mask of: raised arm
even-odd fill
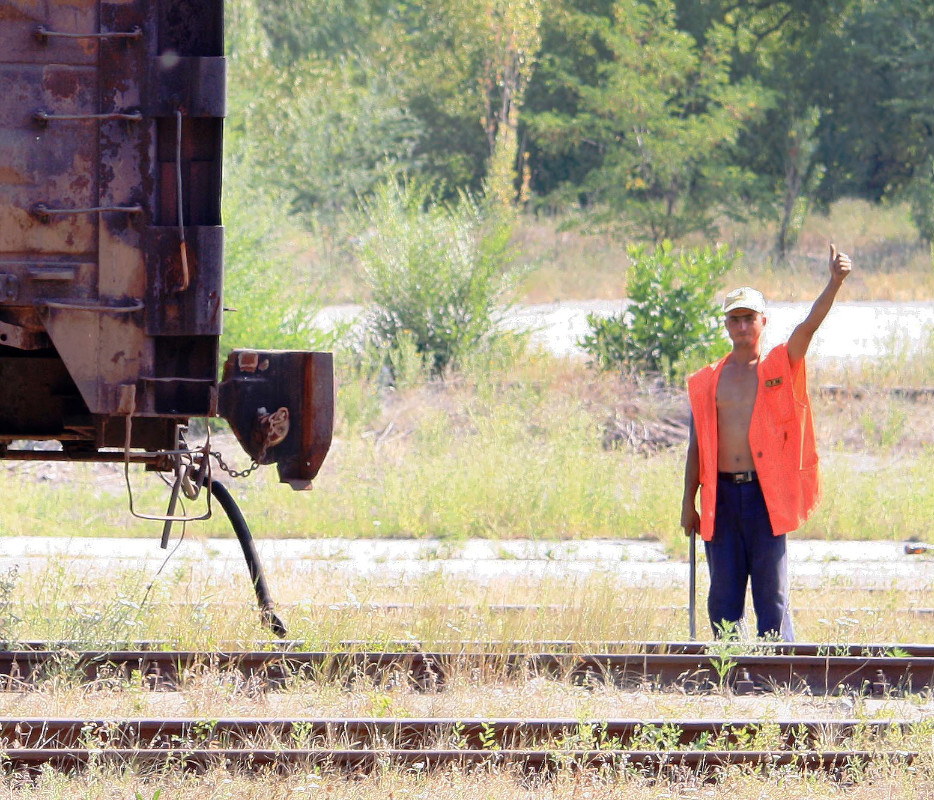
[[[835,246],[831,243],[829,265],[830,277],[827,285],[815,301],[807,317],[793,331],[788,341],[787,348],[790,363],[793,368],[804,359],[814,335],[832,306],[838,291],[851,270],[852,264],[848,255],[837,252]]]

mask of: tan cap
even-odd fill
[[[723,302],[723,310],[725,314],[737,308],[749,309],[759,313],[764,313],[765,309],[765,299],[761,292],[750,287],[740,287],[729,292]]]

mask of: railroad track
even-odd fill
[[[45,764],[66,771],[91,764],[167,764],[195,768],[214,766],[244,767],[314,765],[341,770],[366,770],[381,766],[512,765],[525,771],[576,767],[649,770],[686,769],[702,772],[729,765],[794,766],[801,769],[840,770],[878,760],[911,765],[919,751],[884,744],[894,733],[910,734],[913,724],[902,721],[822,720],[610,720],[536,719],[318,719],[239,718],[206,720],[186,719],[40,719],[0,720],[0,755],[9,769],[37,768]]]
[[[609,683],[621,686],[677,687],[696,692],[727,688],[736,693],[751,693],[781,688],[820,694],[843,692],[881,695],[893,692],[908,693],[934,687],[934,659],[928,646],[888,648],[882,645],[861,646],[859,655],[848,649],[822,648],[814,645],[793,645],[794,653],[787,652],[788,644],[759,648],[750,654],[724,644],[705,647],[692,643],[641,643],[622,652],[581,653],[559,648],[535,652],[499,652],[487,642],[486,650],[408,651],[377,652],[352,649],[328,651],[275,650],[198,652],[145,649],[102,651],[74,651],[67,649],[42,649],[38,647],[0,651],[0,689],[22,690],[52,674],[77,674],[88,682],[142,678],[155,688],[173,689],[190,673],[207,669],[237,672],[271,690],[301,676],[330,680],[366,678],[382,683],[407,683],[425,690],[442,690],[450,674],[463,670],[483,677],[539,675],[581,684]],[[811,655],[800,652],[814,647]]]
[[[737,642],[634,640],[503,639],[482,639],[433,640],[430,644],[412,639],[375,642],[371,639],[344,639],[337,644],[341,651],[372,652],[373,644],[378,644],[388,652],[425,652],[429,651],[456,652],[566,653],[662,654],[707,655],[729,649],[775,655],[871,657],[911,657],[934,658],[934,644],[904,643],[829,644],[825,643],[756,641],[751,643]],[[285,652],[292,653],[315,652],[305,640],[272,639],[251,641],[252,650],[243,650],[241,642],[219,642],[218,652]],[[86,642],[71,640],[26,640],[14,642],[0,642],[0,653],[20,651],[86,651]],[[172,643],[168,640],[141,640],[132,642],[124,642],[112,652],[171,651]]]

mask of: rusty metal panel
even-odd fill
[[[42,225],[34,210],[40,204],[58,207],[65,203],[79,207],[93,205],[97,197],[96,167],[97,157],[97,138],[86,127],[69,121],[40,124],[35,115],[41,110],[54,110],[59,114],[87,114],[96,103],[96,74],[84,68],[4,65],[0,67],[0,79],[4,88],[4,113],[0,123],[0,254],[53,253],[80,255],[95,252],[96,220],[89,217],[72,217],[57,219],[49,225]],[[80,83],[88,87],[65,93],[63,86],[66,82],[70,88]]]
[[[223,233],[220,208],[226,69],[223,50],[223,0],[0,0],[0,83],[4,88],[4,113],[0,121],[0,458],[12,438],[59,438],[74,457],[114,458],[100,448],[121,447],[129,428],[131,446],[157,452],[176,448],[176,426],[195,416],[226,415],[243,446],[259,463],[278,463],[280,479],[302,489],[315,477],[330,446],[334,409],[333,361],[330,353],[236,351],[227,362],[223,384],[217,385],[218,341],[222,329]],[[169,463],[164,453],[148,464],[160,469]]]
[[[59,63],[95,65],[97,60],[97,42],[92,39],[62,39],[43,35],[40,28],[51,32],[64,31],[90,34],[97,32],[98,0],[4,0],[0,5],[0,39],[3,45],[3,62],[27,64],[33,63],[44,64],[51,60],[48,49],[50,45],[55,44],[55,60]]]
[[[51,343],[92,414],[119,414],[126,386],[140,384],[141,413],[157,413],[151,385],[162,369],[156,362],[158,335],[209,337],[193,348],[201,353],[215,347],[220,325],[222,243],[219,230],[206,232],[191,226],[220,224],[221,120],[191,118],[192,113],[222,117],[225,99],[221,0],[0,0],[0,81],[4,87],[4,114],[0,122],[0,332],[0,345],[29,351]],[[196,274],[179,297],[173,262],[147,256],[153,225],[165,226],[158,253],[170,251],[171,225],[178,223],[178,193],[185,199],[181,215],[189,232],[190,267]],[[184,369],[178,380],[216,383],[216,354],[194,360],[202,375]],[[174,140],[178,111],[183,115],[183,153],[157,145],[160,139]],[[177,167],[185,178],[180,189],[174,176]],[[11,366],[27,370],[28,360]],[[145,304],[157,307],[143,314]]]
[[[181,288],[185,278],[181,261],[178,230],[172,227],[150,227],[147,232],[147,253],[149,281],[146,306],[146,332],[153,336],[172,336],[183,335],[220,336],[222,327],[223,227],[186,227],[186,241],[189,245],[187,287]]]

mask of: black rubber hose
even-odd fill
[[[211,479],[210,490],[226,513],[238,538],[244,555],[260,608],[263,622],[277,637],[284,637],[287,632],[286,626],[273,610],[274,604],[268,588],[263,570],[258,557],[250,530],[240,510],[229,491],[217,479]]]

